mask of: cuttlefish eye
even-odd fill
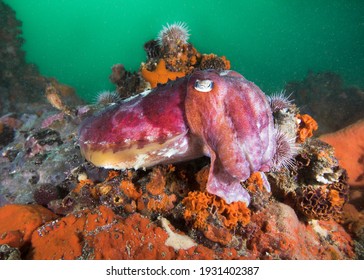
[[[194,87],[197,91],[204,92],[210,92],[212,90],[213,86],[213,81],[207,79],[205,80],[198,80],[198,78],[195,82]]]

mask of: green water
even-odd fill
[[[27,61],[36,63],[43,75],[56,77],[60,81],[75,87],[80,97],[93,102],[97,93],[104,89],[114,89],[108,80],[112,64],[123,63],[128,70],[135,71],[146,58],[142,44],[156,36],[163,25],[179,21],[186,22],[191,31],[190,41],[201,53],[214,53],[225,56],[231,61],[232,67],[254,82],[268,93],[282,88],[287,81],[304,79],[308,70],[319,71],[334,71],[342,75],[347,84],[353,84],[364,87],[364,0],[314,0],[298,1],[273,0],[201,1],[195,0],[179,1],[153,0],[155,1],[89,0],[5,0],[17,13],[17,18],[23,22],[23,31],[26,41],[24,48],[27,53]]]

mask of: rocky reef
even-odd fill
[[[340,166],[344,168],[347,172],[347,181],[351,188],[349,192],[350,202],[344,206],[344,212],[343,223],[348,231],[352,234],[355,239],[360,241],[355,241],[357,253],[359,258],[363,259],[363,234],[364,194],[363,190],[364,184],[364,113],[362,109],[364,105],[364,93],[363,89],[356,86],[347,86],[338,74],[331,72],[327,72],[315,73],[311,71],[307,75],[302,81],[295,81],[289,82],[286,86],[286,91],[290,93],[296,104],[300,107],[302,112],[309,114],[314,117],[319,124],[319,128],[316,133],[322,141],[326,142],[334,147],[335,156],[338,160]]]
[[[0,93],[1,98],[0,107],[0,116],[11,112],[32,113],[36,111],[44,110],[44,92],[46,85],[52,85],[56,87],[64,100],[74,104],[79,104],[80,100],[75,94],[74,90],[70,87],[59,83],[55,78],[45,77],[40,74],[35,64],[27,63],[25,57],[25,53],[22,49],[23,40],[21,27],[22,23],[16,18],[15,13],[10,7],[2,1],[0,1]],[[33,106],[31,107],[27,106],[30,102]],[[34,106],[39,106],[35,110]]]
[[[106,108],[151,88],[157,88],[198,71],[210,69],[220,72],[231,69],[230,62],[223,56],[199,53],[188,40],[188,31],[186,25],[178,23],[164,27],[157,38],[146,43],[147,61],[143,62],[138,72],[130,73],[120,64],[113,65],[110,79],[115,83],[116,91],[102,94],[97,104],[85,105],[64,93],[65,87],[44,78],[40,97],[33,90],[34,100],[19,98],[18,103],[27,104],[27,109],[13,109],[12,105],[7,106],[0,120],[0,251],[0,259],[354,259],[362,257],[363,235],[355,212],[348,203],[350,191],[345,170],[340,166],[330,145],[316,138],[315,133],[319,125],[310,115],[302,113],[291,101],[282,95],[268,98],[275,128],[290,141],[278,141],[276,149],[282,155],[287,155],[287,148],[291,151],[287,158],[273,158],[275,168],[265,171],[255,170],[240,186],[250,195],[250,204],[243,201],[228,202],[208,189],[211,160],[205,156],[180,162],[153,165],[148,168],[119,170],[99,168],[82,157],[78,140],[78,130],[82,121]],[[22,79],[23,71],[17,74],[6,89],[13,96],[17,91],[9,90],[14,81]],[[10,104],[9,94],[0,97]],[[13,12],[6,15],[16,23]]]
[[[302,81],[294,81],[287,83],[285,88],[287,93],[292,93],[292,97],[297,105],[301,108],[302,112],[312,115],[320,124],[319,130],[317,131],[318,135],[336,131],[356,122],[357,121],[364,118],[364,112],[362,109],[364,102],[364,90],[355,86],[346,86],[343,80],[338,74],[331,72],[325,72],[315,73],[311,71],[307,75]]]

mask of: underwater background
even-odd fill
[[[167,260],[290,259],[364,259],[364,130],[363,3],[358,1],[194,1],[185,1],[181,4],[152,1],[39,1],[0,0],[0,260],[21,259],[155,259]]]
[[[23,22],[22,28],[27,61],[36,64],[43,75],[56,77],[60,82],[68,84],[76,89],[77,94],[87,101],[95,101],[97,93],[105,89],[114,89],[108,78],[115,63],[122,63],[128,71],[138,71],[140,64],[146,57],[143,45],[146,41],[155,38],[158,30],[167,23],[184,22],[188,25],[191,35],[190,41],[202,53],[213,53],[226,56],[231,62],[231,68],[241,73],[260,87],[268,94],[282,89],[288,81],[304,79],[308,71],[332,71],[341,75],[346,84],[364,87],[364,1],[323,0],[293,1],[278,0],[274,1],[263,0],[251,1],[244,0],[230,1],[203,1],[189,0],[178,3],[158,0],[152,1],[139,0],[133,1],[110,0],[106,1],[93,1],[5,0],[16,12],[16,17]]]

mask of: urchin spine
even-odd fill
[[[165,26],[163,26],[163,28],[159,33],[157,40],[158,44],[162,47],[169,48],[176,46],[180,44],[186,44],[190,36],[188,27],[187,27],[186,23],[182,22],[177,22],[172,24],[168,24]]]
[[[288,108],[292,106],[292,101],[294,100],[290,100],[290,96],[292,95],[286,96],[284,91],[280,91],[282,92],[275,93],[270,96],[268,96],[268,100],[272,110],[274,113],[280,110],[282,110]]]
[[[275,154],[272,159],[273,163],[273,170],[278,170],[282,168],[287,168],[287,169],[294,166],[294,158],[295,156],[298,152],[298,148],[296,143],[296,139],[288,136],[280,130],[276,130],[276,150]]]

